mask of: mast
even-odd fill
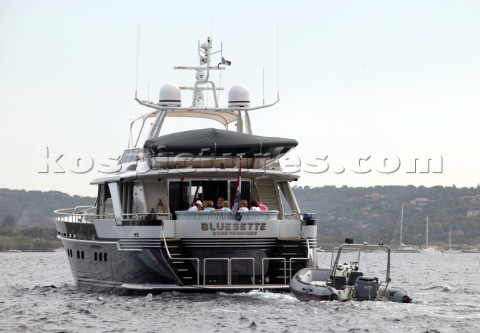
[[[164,121],[166,117],[179,117],[202,118],[215,120],[221,123],[226,127],[231,123],[236,121],[237,125],[237,132],[241,133],[252,134],[252,128],[248,111],[266,108],[273,106],[279,101],[279,93],[275,102],[265,105],[250,107],[250,94],[248,90],[245,86],[238,84],[231,87],[228,94],[228,105],[225,107],[219,107],[219,96],[218,92],[225,88],[217,86],[211,78],[213,71],[223,71],[226,69],[225,65],[230,66],[231,62],[223,58],[223,44],[219,51],[212,51],[212,40],[209,36],[206,42],[198,43],[198,48],[199,64],[195,66],[175,66],[174,70],[191,70],[195,72],[195,81],[193,86],[183,86],[179,87],[172,84],[165,84],[160,90],[159,102],[142,101],[137,98],[137,93],[135,93],[135,99],[139,104],[157,110],[141,116],[134,120],[130,127],[130,131],[132,131],[133,122],[141,119],[143,128],[147,119],[155,117],[155,120],[146,138],[148,140],[158,137]],[[192,96],[191,105],[182,107],[181,103],[181,90],[188,90],[192,91]],[[209,107],[205,100],[205,93],[211,93],[213,97],[213,107]],[[216,65],[212,65],[212,56],[216,54],[220,54],[222,60]],[[141,131],[138,135],[140,138]]]
[[[428,225],[428,217],[427,215],[426,222],[426,248],[428,248],[428,228],[429,230]]]
[[[451,240],[452,232],[452,228],[450,225],[449,238],[449,249],[451,252]]]
[[[401,215],[400,226],[400,247],[403,246],[403,220],[404,208],[404,204],[402,203]]]

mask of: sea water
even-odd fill
[[[234,294],[219,293],[213,294],[187,294],[177,293],[149,294],[138,296],[124,296],[101,293],[88,293],[77,290],[72,278],[65,253],[61,252],[45,253],[0,253],[0,332],[230,332],[446,332],[480,332],[480,254],[420,253],[392,253],[392,285],[407,289],[414,302],[408,304],[381,302],[301,302],[289,293],[274,293],[258,291]],[[383,274],[385,254],[379,253],[362,253],[361,266],[366,275]],[[330,253],[319,253],[319,261],[324,267],[330,264]]]

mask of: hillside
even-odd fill
[[[65,193],[54,191],[30,191],[20,190],[0,189],[0,223],[8,216],[14,217],[15,227],[23,227],[35,225],[44,227],[53,225],[53,211],[58,209],[86,205],[91,205],[95,202],[95,198],[76,196],[71,196]]]
[[[462,188],[437,186],[432,188],[409,186],[379,186],[366,188],[332,187],[307,188],[294,187],[294,192],[303,212],[313,212],[317,214],[319,237],[320,244],[325,245],[342,242],[345,237],[351,237],[359,241],[380,242],[390,244],[395,229],[400,220],[402,202],[404,206],[403,243],[424,246],[426,235],[426,218],[429,217],[429,245],[448,243],[448,236],[451,225],[452,229],[452,244],[457,245],[467,244],[469,245],[480,244],[480,188]]]
[[[445,245],[448,241],[448,232],[452,226],[452,244],[459,246],[465,245],[476,246],[480,245],[480,188],[433,187],[397,186],[379,186],[366,188],[328,187],[311,188],[307,186],[293,188],[302,211],[316,213],[318,222],[318,238],[322,247],[338,246],[347,236],[359,241],[365,241],[376,243],[380,241],[389,244],[400,219],[402,202],[404,206],[404,226],[403,239],[404,243],[423,246],[425,242],[426,226],[426,217],[429,216],[429,244]],[[53,210],[61,208],[66,208],[84,205],[91,205],[95,198],[74,196],[55,191],[46,192],[0,189],[0,250],[14,248],[13,244],[21,242],[27,250],[28,237],[34,237],[39,244],[30,250],[47,247],[41,240],[56,242],[53,220]]]
[[[26,251],[48,251],[61,247],[61,242],[55,237],[57,233],[53,221],[53,211],[57,209],[74,207],[78,205],[90,205],[94,202],[94,198],[87,197],[73,196],[60,192],[54,191],[40,192],[42,191],[32,191],[0,189],[0,251],[7,251],[12,249]]]

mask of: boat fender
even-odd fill
[[[242,214],[240,212],[236,212],[235,217],[235,218],[237,221],[241,221],[242,219]]]

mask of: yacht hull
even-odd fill
[[[168,259],[165,249],[159,248],[148,248],[128,250],[120,249],[118,241],[80,240],[59,237],[64,246],[75,282],[80,289],[89,291],[158,292],[173,291],[196,292],[237,292],[261,289],[267,290],[288,291],[289,271],[295,272],[306,265],[307,261],[299,261],[290,267],[286,264],[274,263],[275,259],[269,259],[276,254],[275,249],[271,248],[241,249],[191,249],[187,252],[199,260],[199,267],[186,260],[173,261]],[[263,276],[261,267],[263,257],[264,272]]]

